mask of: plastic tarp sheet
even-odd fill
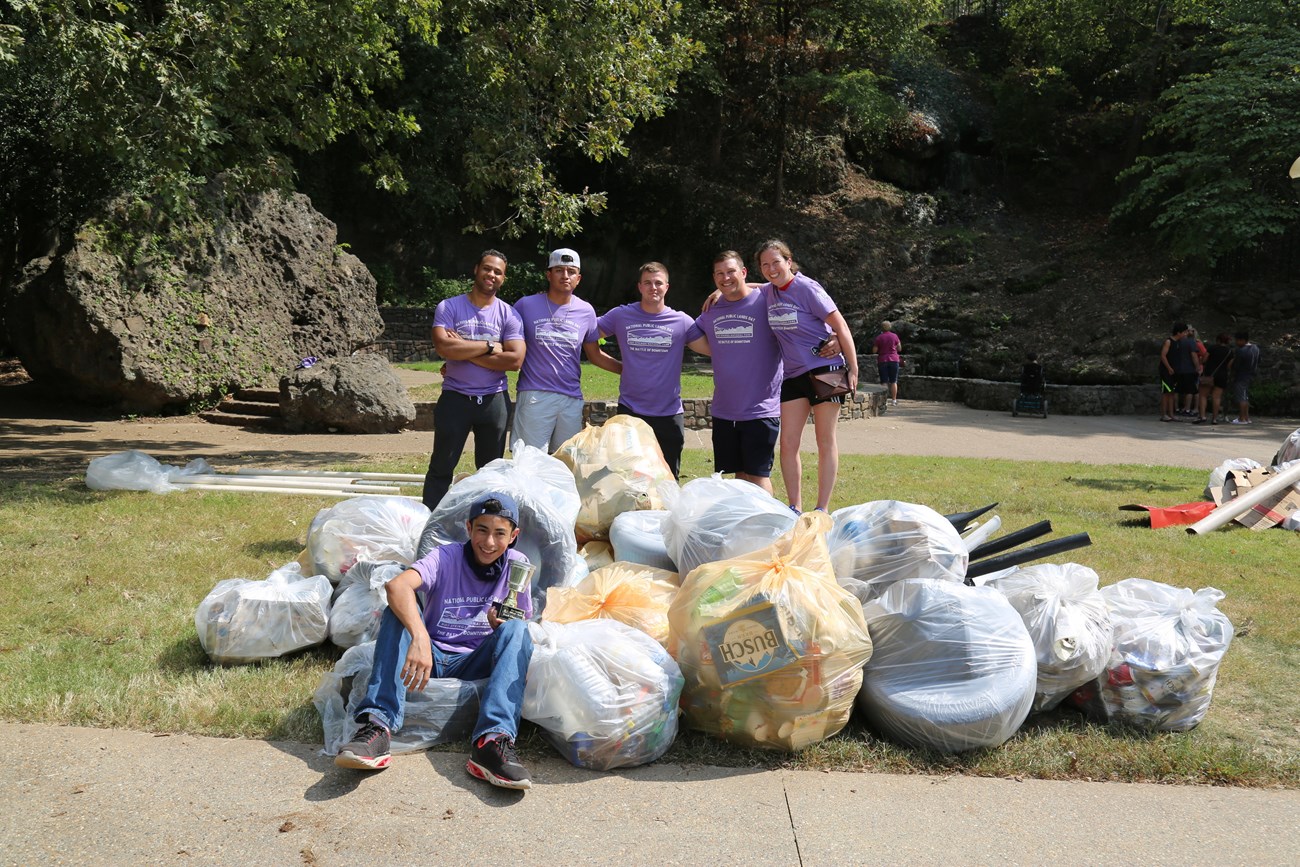
[[[625,415],[614,415],[601,426],[588,426],[561,445],[554,454],[574,475],[581,505],[574,531],[579,542],[608,539],[611,522],[620,514],[630,511],[663,509],[677,493],[677,483],[663,456],[652,428],[641,419]]]
[[[486,680],[467,681],[451,678],[430,679],[423,690],[406,692],[403,727],[392,735],[391,749],[394,754],[420,751],[439,744],[468,739],[473,733]],[[359,728],[355,718],[358,709],[364,701],[373,664],[374,641],[348,648],[331,672],[324,674],[312,700],[321,717],[324,737],[323,755],[337,755],[340,747],[351,740]]]
[[[383,614],[388,607],[386,584],[407,568],[404,564],[391,561],[376,562],[361,560],[350,569],[336,590],[329,617],[328,634],[330,641],[340,647],[347,648],[375,640]]]
[[[1246,471],[1261,468],[1261,464],[1251,458],[1238,458],[1226,460],[1210,472],[1203,494],[1205,499],[1212,499],[1212,488],[1222,488],[1225,483],[1228,473],[1232,471]]]
[[[768,546],[794,527],[796,517],[788,507],[749,482],[712,476],[691,481],[681,488],[680,494],[663,523],[662,530],[668,555],[684,578],[699,565],[737,558]]]
[[[641,765],[658,759],[669,749],[678,732],[678,704],[684,682],[679,667],[665,649],[646,634],[614,620],[601,619],[566,623],[531,623],[529,627],[534,644],[521,716],[539,725],[545,738],[570,762],[579,767],[602,770]]]
[[[594,571],[573,588],[549,588],[547,607],[541,619],[545,622],[568,623],[591,619],[608,618],[624,623],[647,634],[665,647],[668,641],[668,608],[677,591],[678,575],[639,564],[618,562]]]
[[[879,597],[863,608],[876,650],[864,673],[858,704],[871,726],[898,743],[948,753],[1001,745],[1012,736],[1028,716],[1034,698],[1036,669],[1034,645],[1020,617],[1002,594],[990,587],[969,587],[941,579],[911,579],[890,584]]]
[[[298,563],[292,562],[274,571],[265,580],[231,579],[220,581],[200,603],[195,614],[195,625],[202,647],[213,661],[222,664],[244,664],[277,657],[323,643],[326,639],[333,587],[324,575],[304,577]]]
[[[680,664],[687,683],[683,704],[688,725],[746,746],[796,750],[835,734],[847,723],[862,676],[862,665],[871,657],[872,645],[859,602],[835,582],[824,537],[831,523],[826,514],[815,512],[802,515],[793,529],[766,548],[740,558],[705,564],[688,575],[669,609],[670,648]]]
[[[1041,711],[1053,709],[1076,688],[1094,679],[1105,669],[1109,657],[1113,630],[1108,608],[1098,588],[1099,578],[1093,569],[1074,563],[1040,564],[1024,567],[988,584],[1003,594],[1021,617],[1034,643],[1037,665],[1037,684],[1032,711]]]
[[[216,472],[203,458],[192,460],[183,468],[161,463],[149,455],[137,450],[130,450],[92,459],[89,463],[85,478],[86,486],[94,490],[127,490],[165,493],[177,490],[181,487],[174,483],[177,479],[198,474],[212,474]]]
[[[637,563],[674,572],[679,571],[668,553],[663,533],[663,525],[668,512],[660,509],[622,513],[614,519],[610,531],[610,539],[616,561]]]
[[[307,549],[315,570],[337,584],[359,559],[394,561],[408,565],[416,559],[417,546],[430,511],[422,503],[401,497],[364,496],[345,500],[318,512],[308,528]]]
[[[572,586],[586,576],[588,570],[579,552],[573,529],[580,507],[580,503],[573,475],[564,464],[539,449],[524,445],[520,441],[515,444],[512,458],[494,460],[471,475],[453,484],[429,518],[419,542],[416,556],[422,556],[439,544],[467,541],[466,520],[473,503],[490,492],[498,491],[510,494],[519,506],[521,532],[515,547],[538,567],[531,590],[535,614],[544,610],[546,590],[551,587]]]
[[[951,523],[935,510],[926,506],[893,500],[882,500],[839,509],[833,515],[834,525],[828,540],[837,579],[865,604],[895,581],[921,578],[964,583],[969,558],[967,545]]]
[[[1094,681],[1074,691],[1069,700],[1098,720],[1152,730],[1185,731],[1195,727],[1208,712],[1218,669],[1234,635],[1232,623],[1216,606],[1225,595],[1214,587],[1194,591],[1140,578],[1130,578],[1101,589],[1113,621],[1114,633],[1111,653],[1105,670]]]

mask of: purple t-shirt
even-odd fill
[[[883,332],[875,338],[874,346],[879,362],[895,362],[900,361],[899,349],[901,342],[897,334],[892,332]]]
[[[768,321],[781,347],[785,379],[793,378],[813,369],[831,365],[842,365],[846,363],[842,354],[829,358],[822,358],[813,352],[821,341],[832,333],[825,320],[838,309],[821,285],[799,272],[785,288],[779,290],[768,282],[760,288],[768,306]]]
[[[681,400],[681,371],[687,332],[693,324],[692,317],[668,307],[656,314],[645,313],[638,301],[612,309],[597,321],[600,332],[617,338],[622,353],[623,370],[620,381],[619,401],[634,412],[645,416],[671,416],[683,411]]]
[[[573,295],[565,305],[554,305],[544,291],[519,300],[513,307],[521,320],[527,349],[518,381],[518,391],[534,390],[553,392],[576,398],[582,398],[580,362],[584,343],[599,341],[595,309],[587,302]]]
[[[508,568],[502,568],[500,579],[491,583],[478,579],[466,561],[463,543],[450,543],[436,548],[410,566],[421,576],[421,589],[425,595],[423,619],[432,641],[442,650],[453,653],[467,653],[477,648],[492,631],[487,619],[487,609],[505,599],[508,588]],[[530,595],[525,593],[519,596],[519,607],[531,618],[532,604]],[[508,560],[528,560],[519,552],[511,548],[504,556]]]
[[[509,304],[495,297],[485,308],[477,308],[466,294],[441,301],[436,307],[433,325],[454,331],[463,339],[489,341],[499,344],[509,340],[523,340],[523,331],[519,317]],[[470,396],[484,396],[506,391],[508,384],[505,373],[484,368],[468,360],[447,360],[443,388]]]
[[[735,301],[720,299],[698,318],[687,334],[688,344],[704,335],[710,344],[715,384],[711,415],[722,420],[739,421],[779,417],[782,374],[781,350],[768,323],[766,300],[761,292],[751,291],[745,298]]]

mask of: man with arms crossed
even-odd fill
[[[780,392],[782,369],[780,348],[767,320],[767,304],[761,293],[746,283],[747,272],[740,254],[727,250],[716,257],[713,266],[713,281],[721,294],[719,300],[702,313],[687,334],[688,348],[712,357],[715,386],[711,410],[715,470],[758,485],[769,494],[773,493],[770,477],[780,428]]]
[[[681,401],[681,371],[687,332],[693,324],[693,318],[666,306],[665,299],[669,287],[667,267],[657,261],[642,265],[638,287],[642,300],[612,309],[597,321],[601,337],[615,336],[620,346],[623,364],[617,413],[641,418],[652,428],[664,457],[675,476],[679,474],[681,454],[684,444],[683,408]]]
[[[600,349],[596,314],[592,305],[573,294],[581,280],[580,256],[572,249],[561,248],[550,253],[547,270],[548,290],[521,299],[513,306],[521,319],[527,349],[519,379],[512,438],[552,454],[568,439],[581,431],[583,422],[580,352],[597,367],[621,374],[622,364]]]
[[[437,353],[446,361],[442,392],[435,407],[433,449],[424,484],[422,500],[427,507],[434,510],[450,486],[453,474],[470,432],[474,433],[475,466],[480,467],[503,456],[509,411],[508,384],[505,372],[519,369],[525,354],[522,325],[514,309],[496,296],[505,279],[507,263],[503,254],[491,249],[482,253],[474,271],[473,286],[468,294],[441,301],[434,312],[433,339]]]

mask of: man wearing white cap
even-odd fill
[[[583,422],[583,403],[580,360],[583,353],[592,364],[619,374],[623,365],[600,349],[596,314],[592,305],[573,294],[582,279],[579,253],[563,247],[549,254],[547,272],[548,290],[520,299],[514,306],[522,321],[527,350],[520,373],[511,439],[552,453],[565,441],[581,431]]]

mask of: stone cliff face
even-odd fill
[[[337,357],[373,342],[382,331],[373,278],[363,264],[338,245],[335,224],[313,209],[306,196],[268,193],[209,207],[203,218],[153,234],[123,232],[119,213],[82,225],[71,242],[54,256],[29,262],[5,312],[14,351],[37,382],[85,402],[114,404],[129,412],[177,411],[247,386],[272,386],[304,356]]]

